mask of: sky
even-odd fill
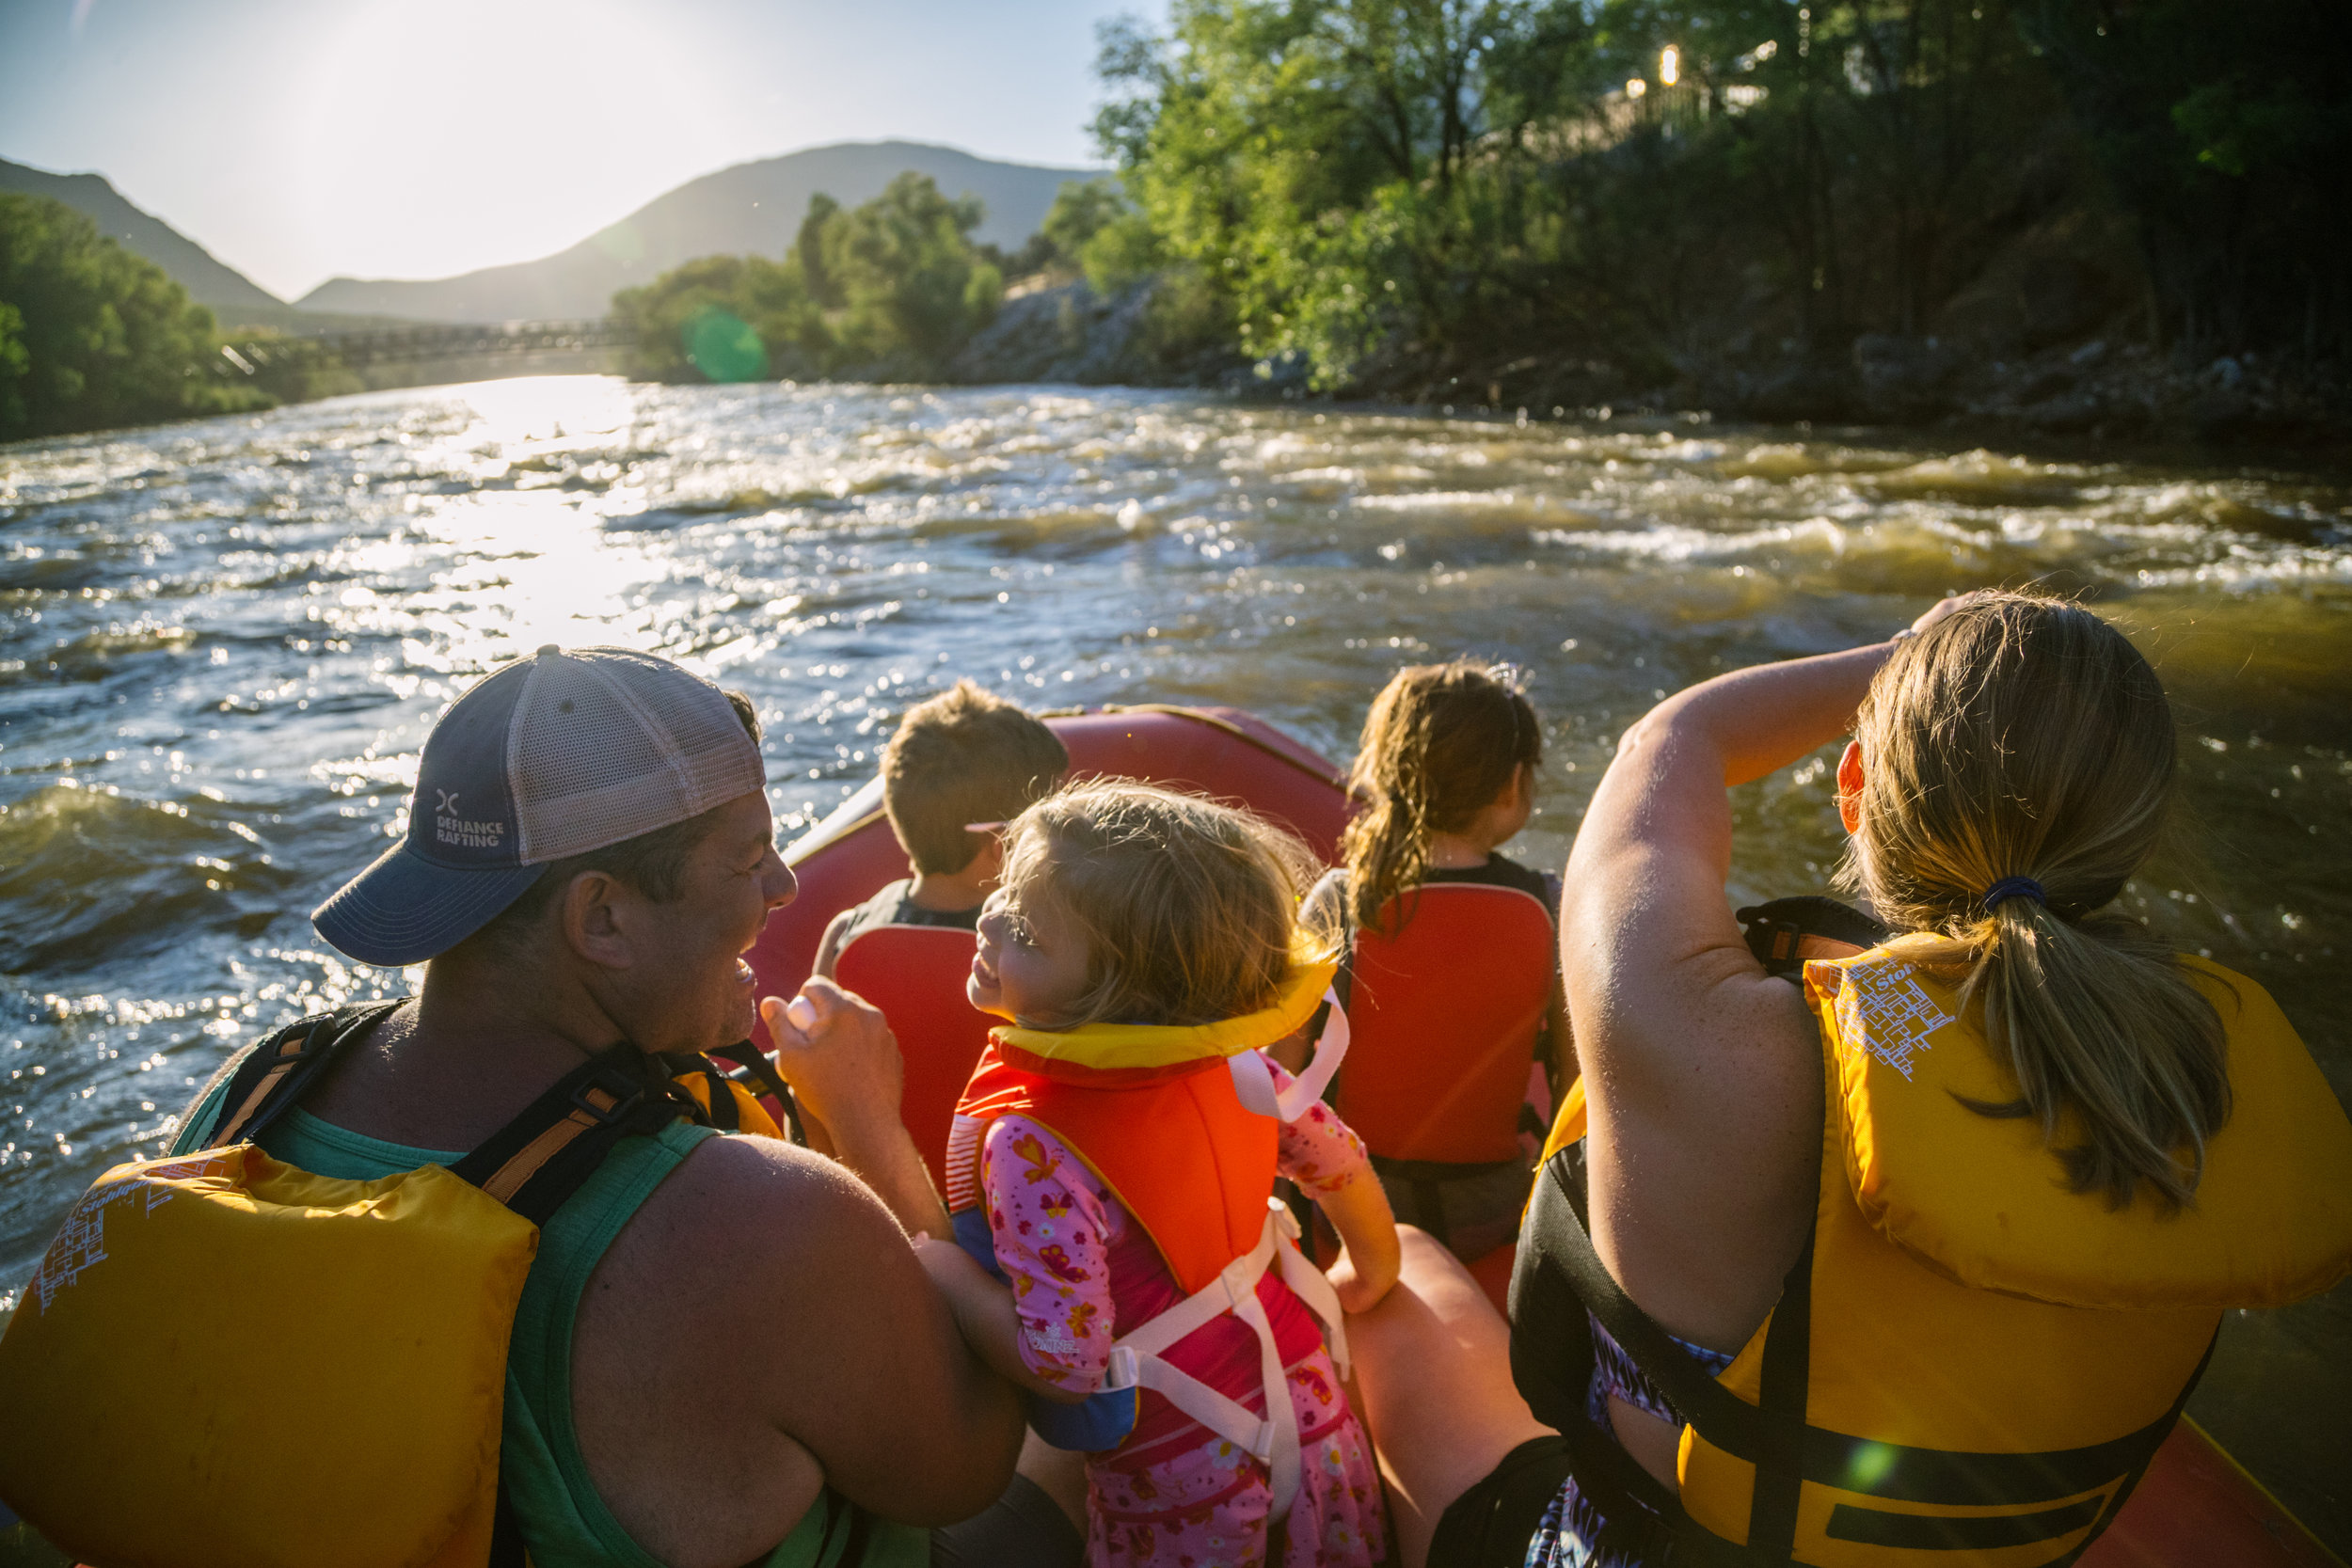
[[[1100,97],[1091,71],[1096,23],[1122,13],[1162,19],[1162,0],[0,0],[0,157],[58,172],[90,171],[273,293],[293,300],[330,277],[434,277],[555,253],[683,182],[723,166],[828,142],[894,138],[941,143],[1007,161],[1064,165],[1099,163],[1086,126]]]

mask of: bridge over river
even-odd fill
[[[474,324],[421,323],[300,335],[254,335],[225,341],[213,372],[224,377],[260,377],[268,382],[293,373],[347,372],[369,388],[524,375],[616,370],[627,334],[623,324],[609,318]]]

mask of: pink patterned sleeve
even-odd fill
[[[1278,1171],[1311,1195],[1326,1195],[1336,1192],[1369,1165],[1368,1156],[1358,1135],[1340,1119],[1328,1105],[1318,1101],[1294,1122],[1282,1124],[1279,1134]],[[1292,1075],[1269,1058],[1278,1094],[1287,1089],[1293,1081]]]
[[[1114,1331],[1104,1193],[1090,1173],[1044,1128],[1014,1114],[995,1118],[981,1148],[980,1178],[997,1260],[1010,1280],[1019,1324],[1021,1355],[1030,1371],[1050,1382],[1076,1390],[1094,1391],[1106,1374]]]

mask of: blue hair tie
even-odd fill
[[[1992,885],[1982,896],[1981,907],[1989,913],[1994,911],[2000,903],[2013,896],[2026,896],[2039,905],[2047,905],[2046,894],[2041,883],[2027,876],[2003,878]]]

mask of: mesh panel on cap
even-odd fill
[[[521,698],[509,745],[508,765],[517,806],[519,848],[525,863],[542,863],[609,845],[681,820],[762,785],[765,774],[756,750],[720,689],[670,663],[624,650],[597,649],[537,660]]]

